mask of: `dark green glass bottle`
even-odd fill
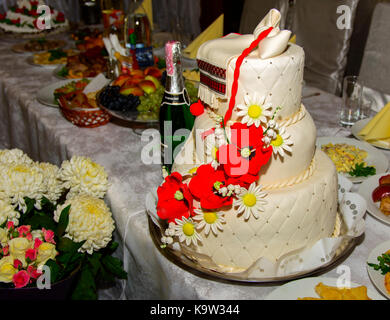
[[[182,72],[181,59],[181,49],[180,42],[176,41],[170,41],[165,44],[166,66],[167,75],[164,95],[161,103],[159,116],[160,124],[160,129],[162,145],[162,164],[170,171],[175,157],[180,151],[186,139],[187,139],[194,124],[194,117],[190,111],[190,101],[188,93],[186,89]]]

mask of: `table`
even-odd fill
[[[252,286],[227,284],[209,280],[196,276],[171,263],[158,251],[149,235],[148,222],[144,207],[145,194],[162,181],[160,165],[142,163],[140,153],[150,141],[143,141],[130,127],[118,122],[112,122],[104,126],[92,129],[78,128],[63,118],[58,109],[45,106],[35,100],[35,94],[40,88],[57,80],[49,69],[29,65],[26,61],[27,55],[13,53],[10,49],[11,40],[0,40],[0,135],[0,148],[20,148],[36,161],[46,161],[58,164],[74,155],[88,156],[105,167],[111,184],[106,197],[107,202],[111,207],[117,227],[116,237],[121,244],[118,254],[124,261],[124,268],[129,274],[128,281],[118,281],[114,287],[98,292],[101,299],[264,299],[276,286]],[[303,92],[304,97],[319,91],[320,95],[304,98],[303,102],[315,121],[318,131],[317,136],[350,136],[349,130],[339,127],[337,109],[341,99],[318,89],[306,87]],[[342,264],[351,268],[351,281],[362,284],[375,290],[367,274],[365,262],[370,251],[381,242],[389,240],[389,227],[367,214],[366,219],[366,230],[364,240]],[[323,275],[338,278],[337,267]],[[390,160],[390,151],[384,151],[384,152]]]

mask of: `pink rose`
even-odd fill
[[[8,221],[6,225],[7,229],[9,230],[14,228],[14,222],[10,221]]]
[[[13,282],[15,286],[15,288],[20,288],[24,287],[28,284],[30,280],[30,276],[27,271],[23,270],[22,270],[13,275]]]
[[[7,246],[9,245],[5,246],[2,250],[3,255],[6,256],[9,254],[9,246]]]
[[[53,231],[51,230],[47,230],[44,228],[42,228],[42,230],[44,237],[45,241],[53,244],[56,244],[54,240],[54,235],[55,235]]]
[[[20,260],[16,259],[14,259],[13,265],[15,269],[19,269],[18,270],[22,268],[22,262]]]
[[[23,236],[21,237],[25,237],[30,233],[31,227],[32,226],[27,225],[23,225],[21,226],[16,229],[18,232],[20,237]]]
[[[35,260],[36,260],[37,256],[37,250],[35,249],[28,249],[27,251],[26,249],[25,257],[27,260],[28,258],[30,262],[31,262]]]
[[[39,247],[43,242],[43,241],[38,238],[35,238],[34,243],[34,249],[38,249]]]
[[[39,271],[37,271],[39,270],[35,267],[31,265],[27,267],[27,271],[30,277],[34,279],[36,279],[43,273]]]

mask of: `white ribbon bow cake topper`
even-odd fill
[[[271,9],[270,11],[258,25],[255,29],[253,34],[255,39],[264,31],[273,26],[273,29],[267,37],[260,42],[257,50],[261,59],[265,59],[273,57],[278,55],[285,51],[286,48],[291,35],[291,31],[287,30],[280,30],[279,26],[281,18],[281,15],[279,11],[275,9]]]

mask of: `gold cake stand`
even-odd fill
[[[281,277],[253,278],[246,279],[239,277],[234,274],[222,273],[203,266],[183,253],[168,246],[164,248],[160,248],[162,244],[161,239],[162,235],[160,229],[152,220],[147,213],[148,218],[150,235],[153,241],[160,253],[173,263],[184,270],[198,276],[206,279],[229,284],[250,285],[255,285],[270,286],[282,284],[289,281],[311,276],[319,275],[327,272],[334,268],[345,260],[352,252],[357,244],[361,242],[364,234],[356,238],[345,239],[337,251],[333,259],[317,268],[310,270],[296,273]]]

